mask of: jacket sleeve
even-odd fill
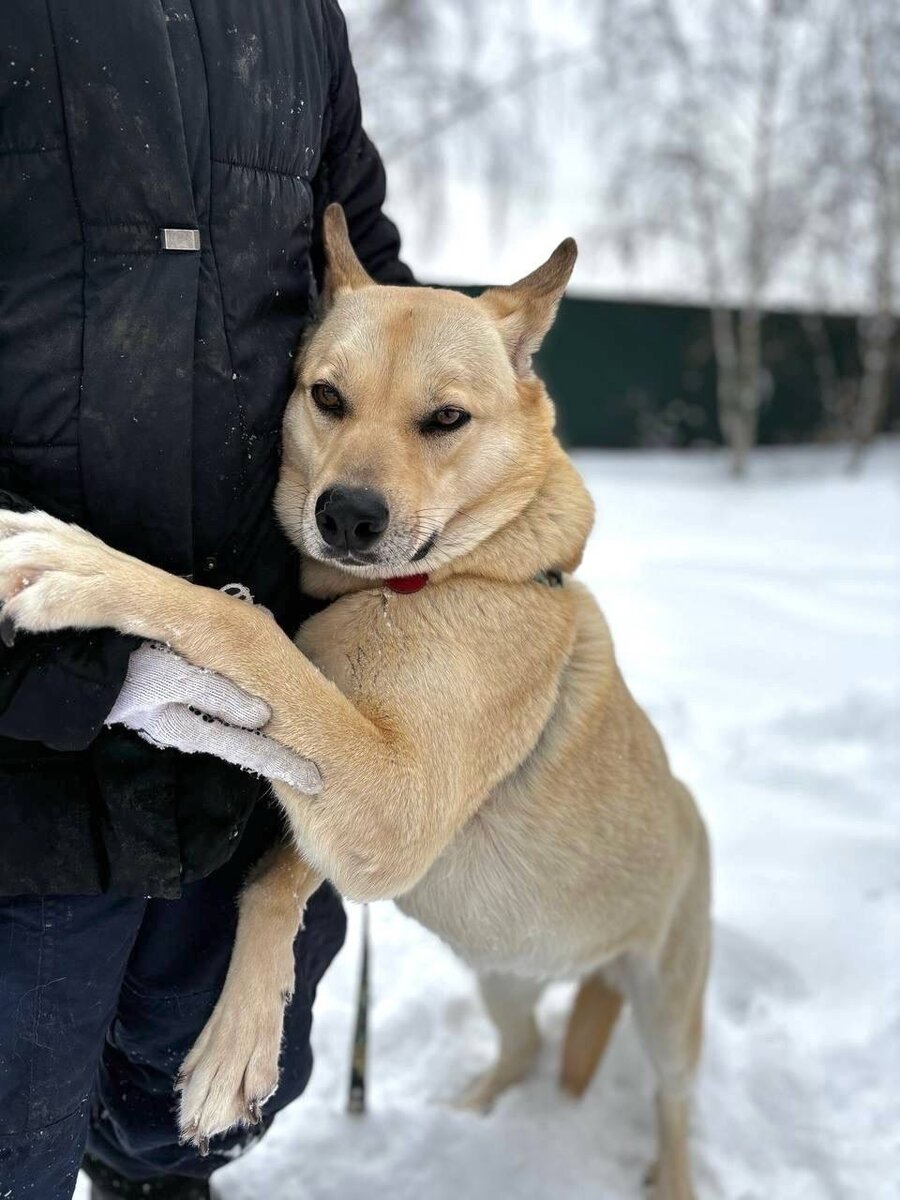
[[[53,750],[82,750],[97,736],[124,683],[129,656],[140,641],[108,629],[96,630],[19,636],[11,649],[0,644],[0,737],[41,742]],[[0,508],[29,511],[32,506],[12,493],[0,490]]]
[[[383,284],[410,284],[415,282],[412,272],[400,258],[400,238],[397,228],[383,212],[386,188],[385,170],[379,154],[363,129],[358,83],[351,57],[345,20],[336,0],[323,0],[325,32],[331,67],[329,102],[324,118],[321,161],[313,185],[315,201],[312,258],[317,281],[321,289],[324,273],[324,252],[321,240],[322,214],[329,203],[339,202],[345,211],[352,243],[362,263],[374,279]]]

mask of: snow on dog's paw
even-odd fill
[[[203,1154],[208,1152],[210,1138],[239,1125],[255,1125],[260,1122],[262,1105],[276,1090],[279,1076],[278,1063],[283,1027],[284,1000],[280,997],[263,1005],[229,1003],[224,992],[213,1013],[181,1068],[176,1086],[180,1094],[179,1123],[182,1142],[194,1142]]]

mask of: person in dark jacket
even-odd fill
[[[6,0],[0,29],[0,506],[32,505],[82,525],[123,550],[213,588],[239,582],[291,632],[303,616],[297,562],[272,513],[280,428],[298,339],[314,313],[322,279],[321,212],[332,199],[343,204],[357,252],[372,276],[383,282],[410,283],[395,228],[383,213],[384,168],[364,131],[343,18],[334,0]],[[152,747],[123,725],[105,727],[138,646],[134,639],[104,631],[19,638],[0,658],[0,1196],[61,1200],[71,1195],[83,1151],[97,1196],[205,1197],[208,1177],[304,1089],[311,1067],[309,1034],[315,986],[344,939],[341,903],[326,886],[314,899],[297,946],[297,988],[287,1016],[282,1082],[257,1129],[215,1139],[208,1158],[177,1142],[173,1085],[179,1064],[210,1013],[224,978],[235,925],[236,891],[254,861],[281,831],[265,782],[215,757]]]

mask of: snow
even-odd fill
[[[698,1195],[709,1200],[896,1200],[900,1159],[896,1087],[900,1063],[900,844],[897,818],[900,775],[900,441],[880,443],[860,479],[842,475],[843,451],[818,448],[760,451],[747,485],[729,482],[721,452],[588,452],[576,456],[598,503],[599,518],[581,575],[594,589],[612,625],[626,679],[662,731],[677,771],[693,788],[711,829],[715,860],[715,950],[693,1136]],[[539,1012],[545,1043],[538,1070],[484,1118],[455,1111],[446,1102],[490,1059],[493,1038],[469,973],[440,943],[388,904],[374,907],[369,1113],[361,1118],[345,1114],[358,949],[358,912],[346,948],[324,981],[315,1014],[316,1071],[307,1094],[277,1119],[265,1142],[215,1177],[223,1200],[419,1200],[601,1200],[634,1198],[653,1151],[652,1084],[629,1017],[622,1020],[600,1071],[581,1103],[561,1097],[554,1082],[572,985],[554,985]]]

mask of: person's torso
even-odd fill
[[[310,255],[314,182],[329,116],[330,51],[319,0],[4,0],[0,22],[0,486],[146,560],[213,586],[240,580],[288,626],[298,614],[297,560],[272,515],[281,415],[290,390],[293,354],[317,298]],[[151,748],[123,730],[107,730],[88,751],[63,755],[35,743],[1,739],[0,803],[9,843],[0,879],[4,892],[94,892],[108,887],[130,894],[178,895],[184,881],[203,875],[229,855],[263,783],[213,759]],[[164,248],[164,229],[197,231],[200,251]]]

